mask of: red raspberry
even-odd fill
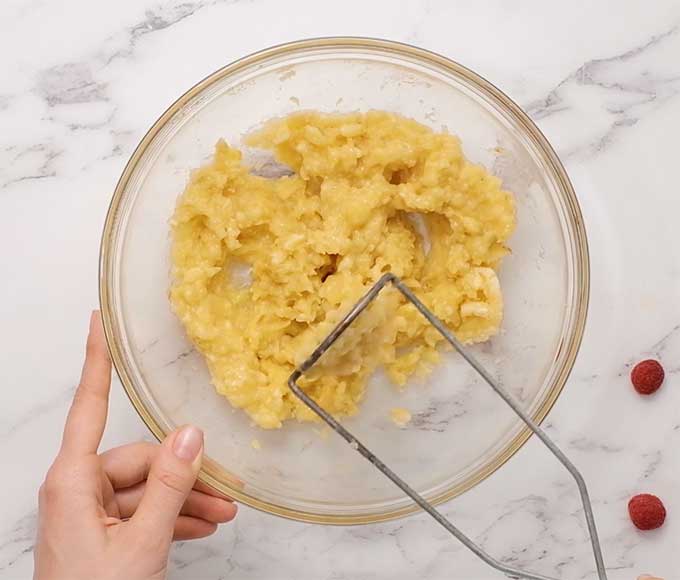
[[[650,530],[658,528],[662,526],[666,517],[666,510],[663,504],[659,498],[651,494],[639,494],[630,499],[628,505],[628,509],[631,520],[638,529],[643,530]]]
[[[649,395],[658,390],[664,381],[665,373],[663,368],[659,362],[653,359],[649,359],[638,363],[632,370],[630,375],[631,381],[636,391],[640,394],[645,395]]]

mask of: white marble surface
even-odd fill
[[[569,384],[547,420],[548,431],[571,456],[589,482],[611,580],[630,580],[647,571],[671,580],[680,578],[680,247],[676,236],[680,199],[677,135],[680,127],[680,5],[676,0],[588,2],[426,1],[125,0],[101,2],[86,0],[1,0],[0,9],[0,326],[3,387],[0,396],[0,450],[3,474],[0,501],[0,579],[30,577],[37,487],[56,449],[61,426],[78,375],[89,309],[96,307],[98,238],[113,186],[136,142],[167,105],[196,81],[232,59],[265,46],[302,37],[343,34],[377,36],[414,43],[452,57],[487,77],[526,108],[554,144],[575,183],[587,223],[592,255],[592,304],[585,340]],[[331,528],[291,523],[244,508],[236,521],[208,540],[175,547],[171,579],[423,579],[488,580],[498,577],[424,516],[369,527]],[[576,489],[535,440],[530,442],[510,463],[483,484],[445,507],[444,511],[492,553],[515,564],[567,579],[595,578]],[[665,499],[670,516],[664,529],[642,535],[627,520],[626,503],[631,493],[654,492]],[[664,390],[644,401],[628,387],[629,363],[647,355],[660,356],[669,372]],[[118,386],[114,392],[105,446],[149,436]]]

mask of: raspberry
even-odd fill
[[[666,517],[666,510],[663,504],[659,498],[651,494],[639,494],[630,499],[628,505],[628,509],[631,520],[638,529],[643,530],[650,530],[658,528],[662,526]]]
[[[658,361],[652,359],[648,359],[640,362],[633,368],[630,375],[631,381],[636,391],[643,395],[650,395],[659,389],[663,382],[665,375],[664,369]]]

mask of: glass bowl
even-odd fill
[[[417,510],[415,505],[340,438],[315,424],[286,424],[282,430],[264,431],[252,425],[246,415],[215,393],[201,356],[191,347],[169,305],[169,219],[191,171],[208,160],[218,138],[237,145],[245,134],[268,119],[304,109],[345,112],[378,109],[399,113],[439,130],[446,129],[460,136],[467,157],[488,167],[517,196],[518,226],[500,273],[506,307],[501,334],[472,350],[540,422],[557,399],[572,367],[584,330],[589,290],[589,263],[584,226],[574,191],[558,158],[542,134],[518,106],[487,81],[455,62],[418,48],[381,40],[350,38],[326,38],[296,42],[264,50],[222,68],[190,89],[159,118],[135,150],[116,187],[103,233],[100,272],[100,297],[106,334],[115,366],[130,400],[148,427],[160,439],[179,425],[193,422],[206,432],[206,457],[201,480],[251,507],[298,520],[336,524],[367,523],[399,517]],[[400,391],[379,375],[372,380],[359,415],[344,421],[355,434],[418,491],[437,504],[462,493],[495,471],[520,448],[530,435],[516,417],[458,356],[449,352],[431,376]],[[392,407],[407,407],[414,419],[402,430],[388,418]],[[256,151],[245,157],[257,164]]]

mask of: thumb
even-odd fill
[[[194,426],[185,426],[167,437],[161,446],[161,450],[152,464],[145,487],[144,494],[132,519],[131,523],[143,533],[152,534],[156,537],[167,536],[168,543],[171,541],[175,524],[180,511],[196,480],[201,464],[203,453],[203,432]]]

